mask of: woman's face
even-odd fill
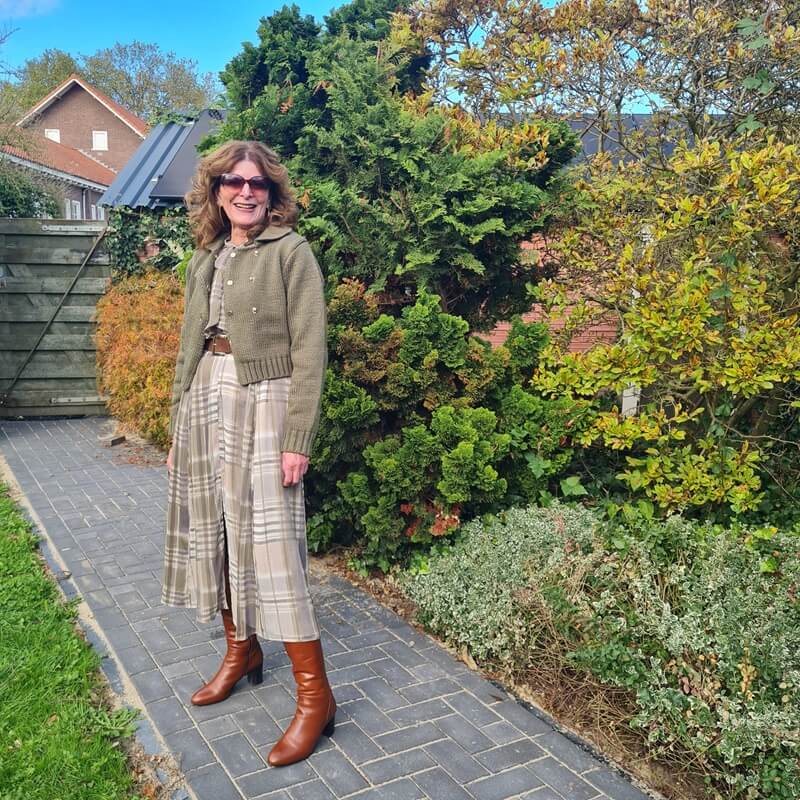
[[[268,208],[269,194],[267,188],[255,189],[247,182],[240,186],[226,185],[223,181],[217,191],[217,199],[220,206],[224,211],[230,221],[232,232],[238,230],[247,230],[263,222]],[[246,180],[256,177],[261,177],[261,172],[257,165],[247,160],[241,160],[235,164],[229,174],[241,177]]]

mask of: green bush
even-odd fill
[[[334,541],[358,541],[360,565],[388,570],[392,564],[454,532],[464,520],[557,490],[556,479],[571,463],[570,432],[580,431],[591,417],[591,403],[544,399],[521,388],[522,376],[531,374],[547,335],[543,326],[514,320],[507,346],[492,349],[484,340],[469,335],[465,320],[442,311],[438,297],[421,290],[415,303],[404,308],[398,318],[379,313],[378,301],[357,281],[345,281],[336,288],[329,304],[331,358],[308,489],[310,510],[309,543],[317,551]]]
[[[643,520],[622,526],[604,521],[596,513],[555,503],[549,508],[511,509],[484,523],[475,521],[464,527],[458,544],[428,561],[426,570],[406,577],[405,587],[426,627],[460,647],[466,645],[474,656],[519,671],[543,658],[587,672],[609,685],[627,689],[636,697],[637,711],[630,722],[656,754],[677,758],[689,751],[723,797],[794,798],[800,793],[800,612],[800,540],[772,529],[738,532],[690,522],[675,516],[659,522]]]

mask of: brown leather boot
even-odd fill
[[[320,640],[307,642],[285,642],[284,646],[292,664],[292,669],[297,685],[297,708],[293,719],[283,736],[273,748],[268,757],[268,763],[272,766],[285,766],[307,758],[313,751],[321,735],[329,736],[333,733],[336,704],[326,674]]]
[[[191,702],[199,706],[213,704],[225,700],[231,693],[236,683],[246,674],[251,684],[260,684],[263,679],[263,653],[255,635],[241,642],[235,639],[236,630],[231,612],[227,609],[222,611],[223,622],[227,646],[227,650],[219,669],[211,681],[192,695]]]

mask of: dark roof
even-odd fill
[[[571,129],[579,136],[581,144],[581,152],[577,160],[583,160],[598,154],[602,150],[608,153],[621,153],[623,162],[633,158],[620,147],[616,118],[610,120],[611,130],[603,132],[596,118],[582,116],[565,118]],[[625,113],[619,117],[624,136],[639,133],[645,134],[650,137],[662,136],[662,150],[667,157],[674,149],[673,137],[663,139],[666,125],[672,132],[677,127],[684,127],[680,123],[649,113]]]
[[[205,110],[195,119],[187,116],[184,122],[170,122],[157,125],[142,143],[100,199],[99,204],[115,207],[146,208],[172,207],[181,203],[184,195],[188,190],[199,159],[196,147],[200,141],[223,117],[223,112],[216,110]]]

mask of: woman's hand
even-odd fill
[[[288,452],[281,453],[281,461],[283,480],[283,486],[288,487],[298,483],[306,472],[308,468],[309,458],[303,454]]]
[[[168,454],[166,464],[168,472],[172,472],[174,464],[173,461],[173,455],[174,445],[171,445]]]

